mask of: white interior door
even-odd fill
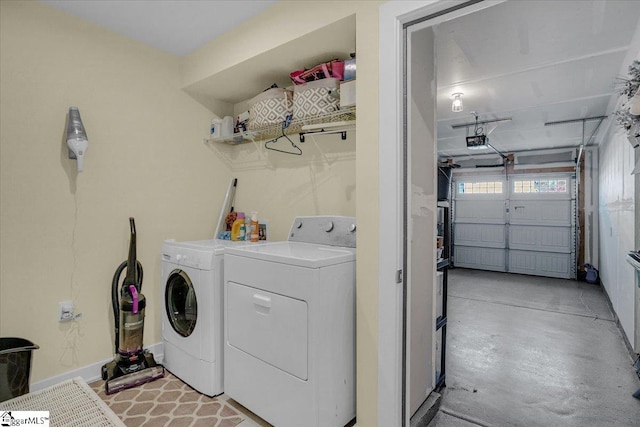
[[[407,163],[406,195],[407,199],[406,214],[408,218],[407,243],[407,338],[406,342],[407,364],[407,393],[410,418],[418,409],[435,386],[435,376],[433,354],[435,326],[434,299],[435,279],[437,198],[436,143],[436,74],[434,58],[435,36],[432,27],[420,28],[410,27],[407,34],[408,68],[408,87],[407,112],[408,126],[406,147]]]

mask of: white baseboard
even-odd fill
[[[30,391],[38,391],[67,380],[80,376],[88,383],[101,379],[101,367],[113,359],[113,357],[106,359],[87,366],[70,371],[39,381],[30,384]],[[147,348],[154,356],[157,363],[161,364],[163,360],[163,346],[161,342],[148,346]]]

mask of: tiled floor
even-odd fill
[[[246,408],[224,394],[217,397],[224,401],[243,415],[245,419],[241,423],[236,426],[238,427],[273,427],[272,425],[263,420],[259,417]]]

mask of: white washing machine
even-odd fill
[[[279,427],[343,427],[355,417],[355,253],[356,233],[355,219],[350,217],[297,217],[293,224],[288,241],[271,243],[263,246],[228,248],[225,253],[225,308],[225,335],[224,356],[225,393],[270,423]]]
[[[164,305],[162,312],[162,335],[164,351],[163,364],[170,372],[198,391],[209,396],[220,395],[223,391],[223,254],[226,247],[244,245],[258,245],[254,243],[211,240],[180,242],[164,241],[161,257],[161,282]]]

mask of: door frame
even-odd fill
[[[408,406],[405,402],[405,378],[404,365],[406,359],[404,337],[404,300],[407,272],[403,270],[406,263],[406,194],[404,189],[406,180],[405,159],[406,124],[405,105],[406,57],[405,53],[406,29],[409,25],[427,22],[432,25],[462,16],[501,3],[506,0],[472,0],[465,2],[450,0],[423,0],[419,1],[390,1],[380,6],[379,14],[379,222],[378,339],[378,426],[403,426],[408,424]]]

